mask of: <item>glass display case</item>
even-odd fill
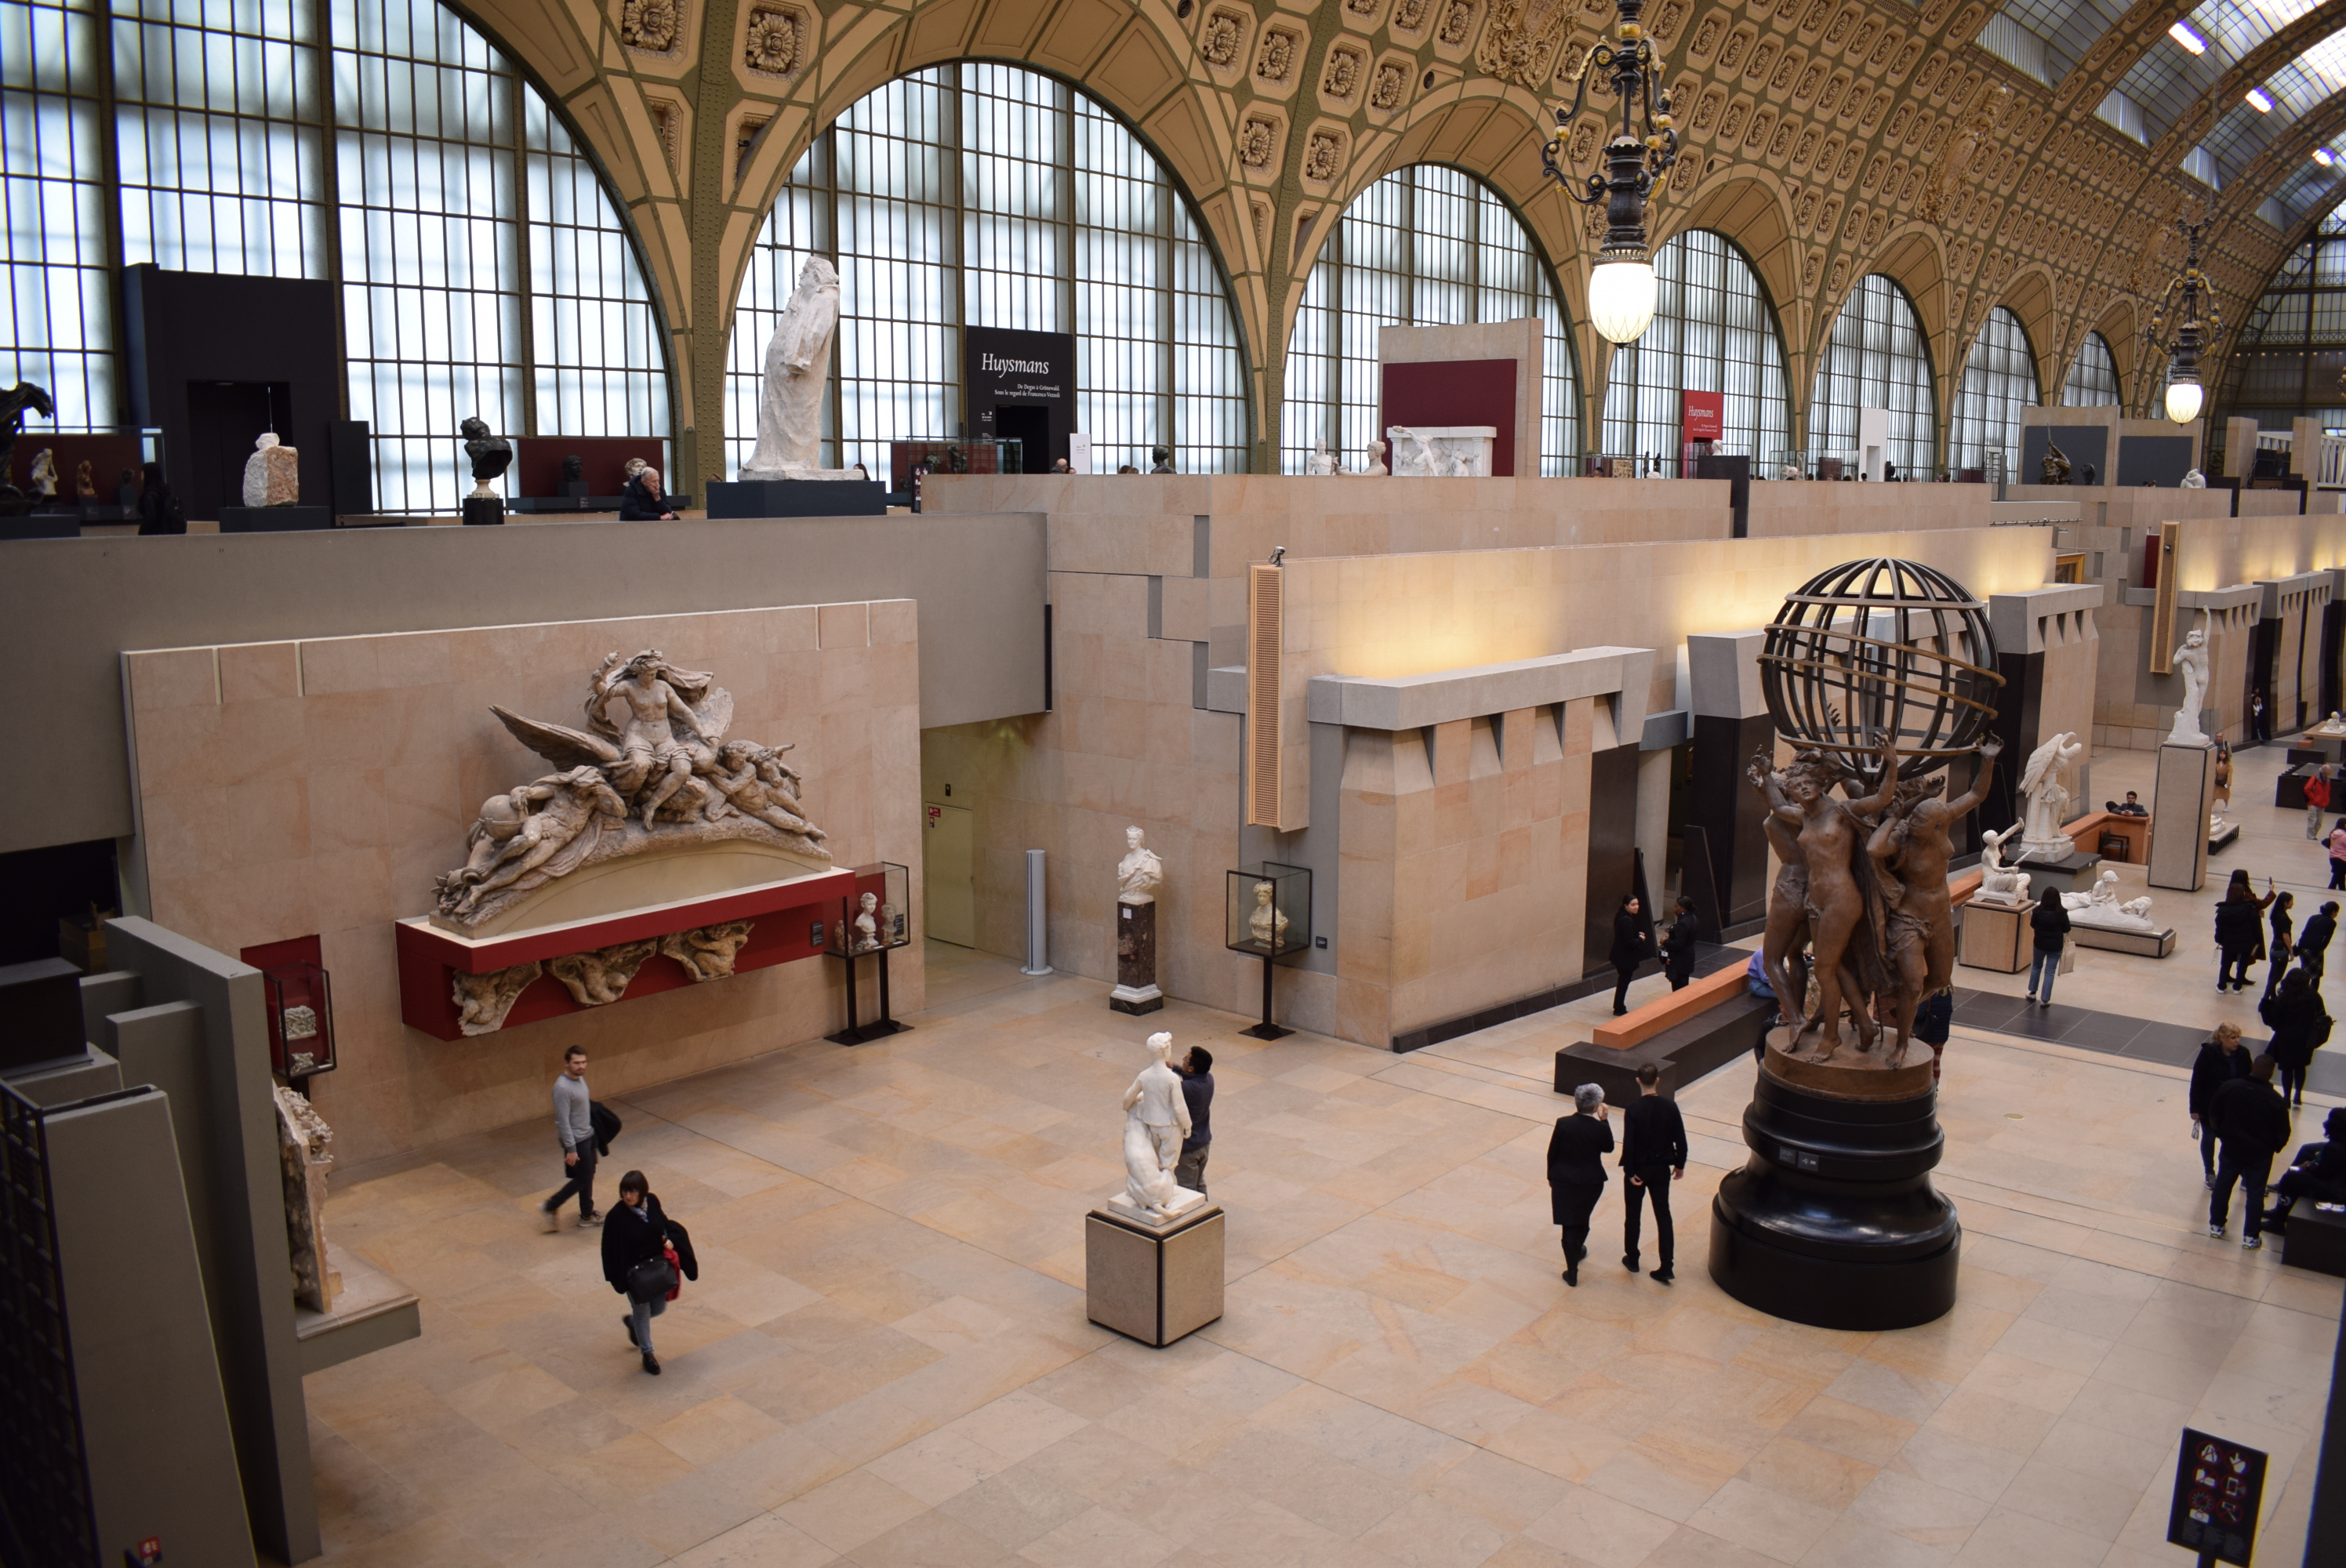
[[[1311,872],[1306,868],[1265,861],[1255,871],[1231,871],[1227,873],[1226,946],[1235,952],[1261,958],[1263,965],[1263,999],[1261,1022],[1242,1033],[1259,1039],[1273,1041],[1293,1032],[1273,1023],[1273,972],[1277,960],[1311,947]]]
[[[826,951],[846,965],[846,1028],[826,1038],[842,1044],[858,1044],[904,1031],[908,1027],[892,1020],[887,954],[910,943],[908,867],[888,861],[853,868],[854,891],[842,901],[839,918],[831,922]],[[858,960],[870,959],[877,972],[877,1016],[859,1023],[857,1007]]]
[[[297,962],[271,966],[262,971],[267,1020],[270,1031],[273,1072],[293,1083],[332,1070],[336,1064],[328,972],[313,963]]]

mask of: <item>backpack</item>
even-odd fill
[[[2330,783],[2316,773],[2308,777],[2303,787],[2304,799],[2310,807],[2326,808],[2330,800]]]

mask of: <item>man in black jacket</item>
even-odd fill
[[[1639,1098],[1625,1111],[1619,1165],[1626,1174],[1624,1266],[1634,1274],[1638,1268],[1642,1199],[1651,1196],[1661,1265],[1651,1276],[1657,1282],[1670,1284],[1674,1278],[1674,1227],[1669,1205],[1669,1187],[1672,1178],[1682,1178],[1688,1150],[1683,1117],[1673,1101],[1658,1095],[1658,1067],[1650,1062],[1638,1068]]]
[[[1673,992],[1684,989],[1691,983],[1698,949],[1705,939],[1705,932],[1691,899],[1682,894],[1676,901],[1676,917],[1663,943],[1666,976]]]
[[[2326,947],[2336,931],[2340,906],[2335,901],[2323,903],[2316,915],[2308,920],[2300,934],[2295,951],[2300,963],[2310,972],[2317,983],[2322,976],[2326,959]]]
[[[1585,1258],[1591,1215],[1607,1178],[1600,1157],[1616,1147],[1601,1086],[1586,1083],[1574,1091],[1577,1114],[1556,1120],[1547,1153],[1546,1170],[1552,1191],[1552,1217],[1561,1229],[1561,1240],[1566,1264],[1562,1278],[1567,1285],[1576,1287],[1578,1265]]]
[[[2275,1064],[2267,1056],[2252,1062],[2249,1077],[2225,1084],[2216,1095],[2211,1123],[2221,1144],[2217,1180],[2210,1204],[2209,1236],[2224,1235],[2230,1196],[2236,1179],[2246,1186],[2243,1249],[2259,1249],[2265,1189],[2273,1158],[2289,1139],[2290,1123],[2287,1106],[2270,1084]]]
[[[2227,1084],[2249,1075],[2250,1057],[2242,1045],[2240,1026],[2228,1021],[2218,1025],[2212,1038],[2202,1045],[2193,1064],[2187,1106],[2201,1149],[2205,1185],[2211,1191],[2215,1186],[2217,1138],[2211,1119],[2217,1093]]]
[[[2304,1196],[2314,1202],[2346,1203],[2346,1108],[2334,1108],[2328,1113],[2324,1124],[2325,1141],[2310,1146],[2273,1186],[2271,1204],[2262,1221],[2262,1228],[2278,1231],[2285,1229],[2289,1211],[2297,1196]]]

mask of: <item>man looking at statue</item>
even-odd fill
[[[1210,1114],[1215,1087],[1211,1071],[1214,1058],[1204,1047],[1193,1047],[1187,1054],[1178,1070],[1181,1075],[1181,1091],[1189,1113],[1190,1124],[1183,1137],[1175,1172],[1177,1186],[1207,1195],[1205,1172],[1211,1145]]]

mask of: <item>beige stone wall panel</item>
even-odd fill
[[[1197,97],[1186,90],[1170,98],[1142,122],[1142,130],[1193,197],[1212,193],[1226,182],[1222,171],[1229,166],[1233,149],[1219,126],[1211,121]],[[1215,234],[1217,245],[1226,258],[1240,256],[1238,235],[1225,231]]]
[[[910,13],[899,61],[902,71],[909,71],[931,64],[954,61],[973,54],[971,43],[983,6],[979,0],[932,0]]]
[[[970,41],[973,51],[981,55],[1012,58],[1024,57],[1052,9],[1053,0],[990,0],[983,6]]]
[[[1151,108],[1185,83],[1186,74],[1177,56],[1187,54],[1187,39],[1176,43],[1160,36],[1149,20],[1135,20],[1117,36],[1087,76],[1086,84],[1100,96],[1119,106],[1137,121],[1148,121]],[[1176,157],[1187,155],[1189,168],[1212,168],[1221,159],[1206,156],[1212,150],[1203,143],[1201,130],[1193,130],[1178,144],[1159,141],[1158,152]]]

